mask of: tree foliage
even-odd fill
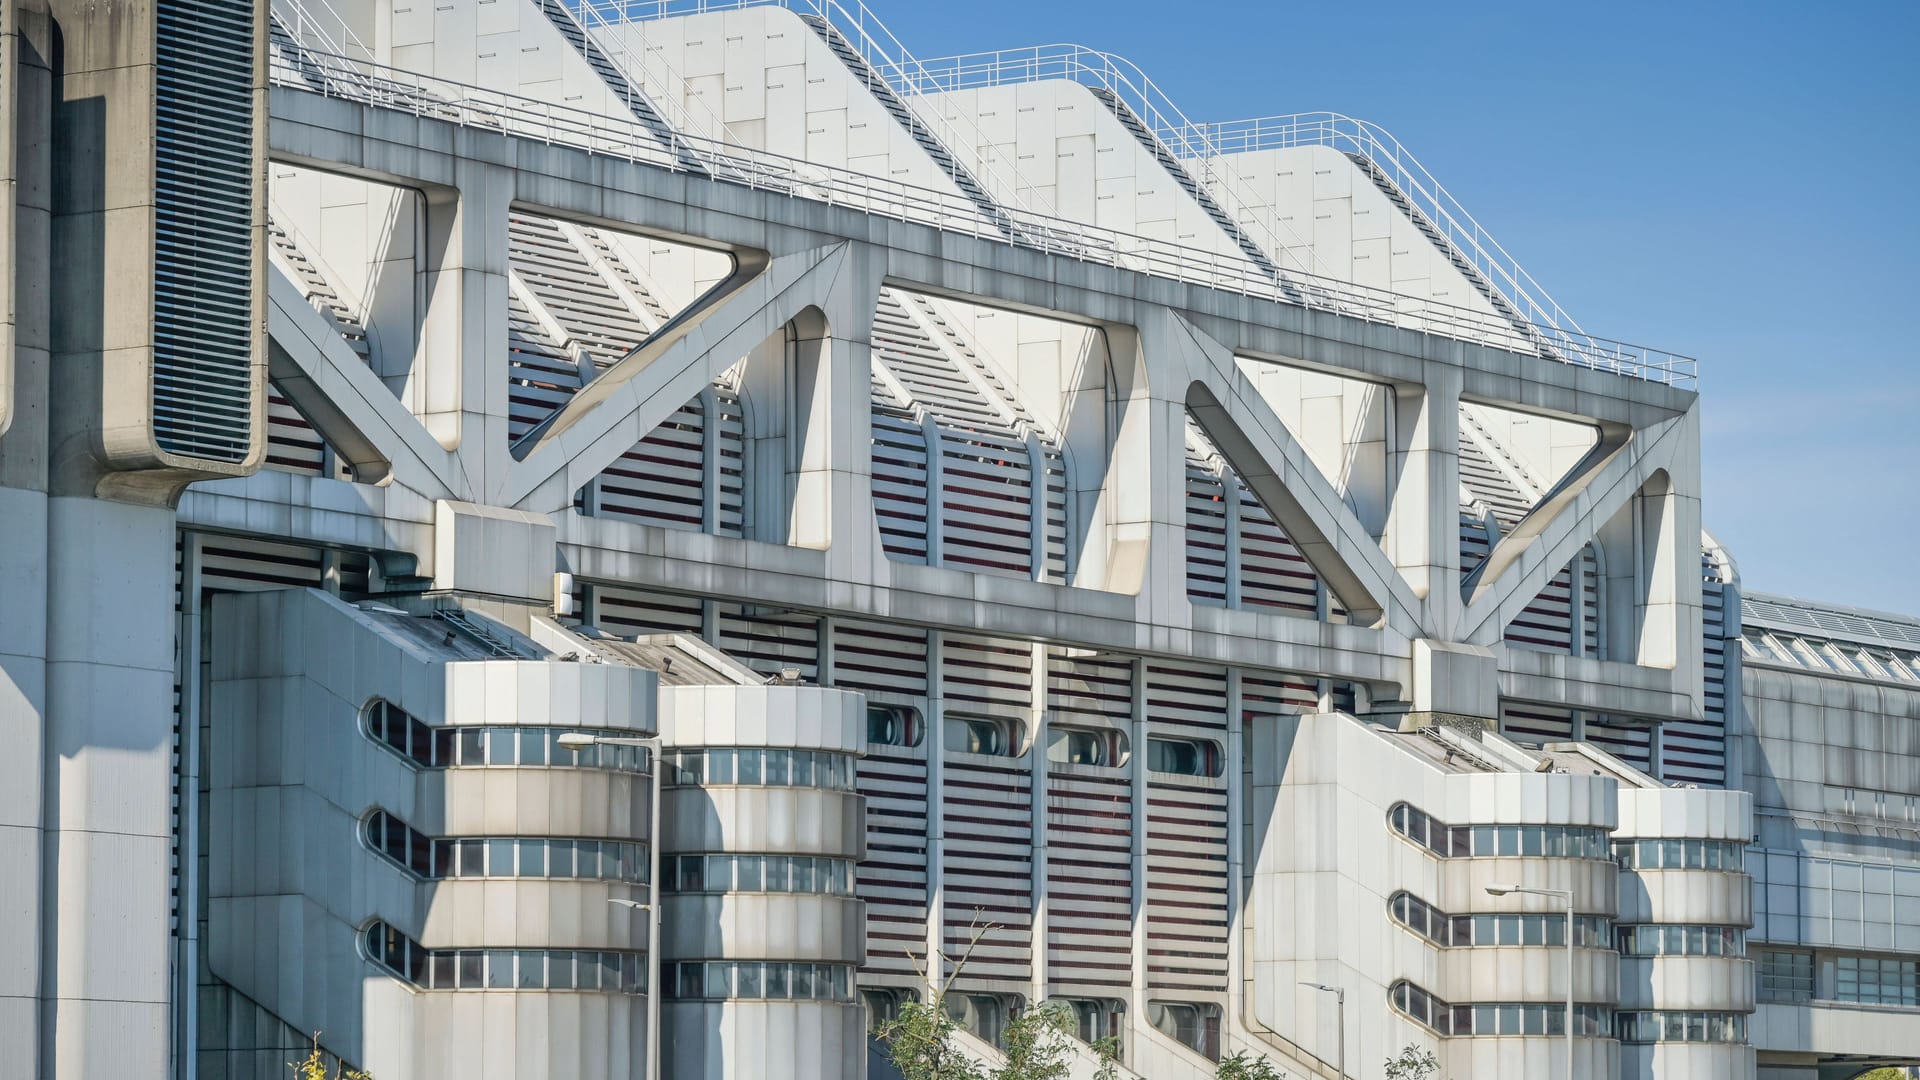
[[[953,1038],[959,1027],[945,1009],[945,999],[980,939],[991,927],[976,927],[968,946],[929,1002],[904,1002],[897,1015],[881,1024],[877,1034],[887,1045],[890,1060],[906,1080],[1067,1080],[1074,1054],[1075,1015],[1065,1002],[1047,1001],[1023,1010],[1008,1023],[1002,1037],[1003,1063],[988,1072],[956,1045]],[[1117,1039],[1102,1039],[1092,1047],[1101,1064],[1095,1080],[1116,1080]],[[940,953],[943,964],[950,959]]]
[[[318,1032],[314,1032],[311,1051],[303,1060],[287,1063],[296,1080],[373,1080],[371,1073],[348,1067],[338,1061],[332,1074],[328,1073],[324,1055],[318,1043]]]
[[[1250,1054],[1242,1050],[1222,1060],[1216,1073],[1216,1080],[1283,1080],[1283,1075],[1263,1056]]]
[[[1385,1067],[1387,1080],[1427,1080],[1438,1072],[1439,1062],[1434,1053],[1415,1044],[1409,1044],[1394,1057],[1387,1060]]]

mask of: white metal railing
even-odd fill
[[[1137,65],[1121,56],[1072,44],[1053,44],[969,54],[927,60],[912,74],[911,93],[918,95],[1063,78],[1108,91],[1136,116],[1154,139],[1182,164],[1192,178],[1238,228],[1258,230],[1265,242],[1259,246],[1278,262],[1290,259],[1312,273],[1324,274],[1328,270],[1311,245],[1271,214],[1255,213],[1249,208],[1263,203],[1235,170],[1218,168],[1219,151],[1211,145],[1206,128],[1187,119],[1175,103]]]
[[[1483,278],[1486,284],[1513,305],[1520,319],[1562,331],[1577,339],[1583,331],[1530,274],[1499,244],[1395,137],[1376,125],[1331,112],[1316,112],[1198,125],[1216,153],[1234,153],[1315,145],[1363,156],[1396,185],[1411,205]]]
[[[738,145],[739,139],[709,106],[659,54],[635,47],[631,35],[623,32],[622,20],[608,17],[608,10],[618,5],[577,0],[556,0],[564,16],[574,20],[589,44],[603,54],[638,95],[660,115],[663,121],[676,131]]]
[[[1691,358],[1582,335],[1580,349],[1544,350],[1533,332],[1495,315],[1332,279],[1308,278],[1306,291],[1278,281],[1248,258],[1109,230],[1014,209],[1003,210],[1005,222],[988,221],[977,204],[963,196],[697,137],[683,135],[678,142],[697,161],[690,164],[633,116],[614,117],[303,48],[293,58],[276,51],[272,59],[272,81],[289,88],[527,138],[683,173],[704,167],[716,180],[928,226],[940,230],[1288,304],[1301,303],[1380,323],[1498,347],[1675,386],[1695,385],[1698,365]]]
[[[851,8],[835,0],[562,0],[588,20],[589,16],[603,25],[648,21],[669,17],[774,5],[822,19],[848,41],[883,83],[897,94],[914,116],[958,164],[986,186],[991,199],[1052,216],[1054,207],[1037,189],[1021,186],[1016,165],[998,159],[995,145],[980,132],[969,116],[936,109],[908,89],[924,77],[924,67],[862,0],[850,0]]]
[[[299,46],[370,61],[377,59],[373,50],[359,39],[343,15],[327,0],[271,0],[271,12]]]

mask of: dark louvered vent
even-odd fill
[[[253,441],[251,387],[254,167],[255,118],[253,101],[255,0],[160,0],[157,6],[155,345],[152,407],[155,437],[162,450],[179,456],[230,463],[244,463]]]

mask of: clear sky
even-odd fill
[[[1705,524],[1737,557],[1746,589],[1920,615],[1920,87],[1920,2],[1760,3],[1149,3],[1082,0],[868,0],[890,28],[920,57],[1069,41],[1131,58],[1196,122],[1332,109],[1391,130],[1588,332],[1699,357],[1704,408]]]

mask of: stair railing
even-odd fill
[[[303,48],[315,48],[320,51],[359,60],[374,61],[377,54],[358,38],[345,18],[328,0],[271,0],[271,12]]]
[[[658,55],[647,55],[650,50],[635,48],[632,35],[623,31],[625,20],[614,15],[623,5],[595,0],[561,0],[560,6],[576,21],[590,44],[598,48],[672,129],[721,143],[738,145],[739,139],[705,101]]]
[[[1381,170],[1412,204],[1483,278],[1486,284],[1501,294],[1526,322],[1560,332],[1574,348],[1585,333],[1536,280],[1465,209],[1395,137],[1376,125],[1331,112],[1314,112],[1201,125],[1212,145],[1227,153],[1309,146],[1323,146],[1362,156]]]
[[[1010,231],[984,219],[973,201],[961,195],[743,147],[729,147],[694,136],[683,137],[694,153],[728,161],[729,169],[713,174],[716,180],[910,222],[943,231],[1278,302],[1331,308],[1358,319],[1479,343],[1672,385],[1691,386],[1696,382],[1697,363],[1688,357],[1592,338],[1593,352],[1573,354],[1542,351],[1536,338],[1501,316],[1347,281],[1313,277],[1302,290],[1275,279],[1247,257],[1009,209]],[[270,65],[274,84],[613,157],[675,172],[697,171],[679,154],[661,144],[653,130],[632,116],[613,116],[297,47],[296,57],[275,52]]]
[[[1237,228],[1256,231],[1263,250],[1278,262],[1291,258],[1313,274],[1332,275],[1313,247],[1272,214],[1256,214],[1249,209],[1262,203],[1237,171],[1219,168],[1219,154],[1203,125],[1194,124],[1136,64],[1117,55],[1073,44],[1053,44],[959,55],[925,61],[917,70],[928,77],[915,83],[915,94],[934,93],[1062,78],[1108,91],[1130,110],[1169,154],[1176,158]]]
[[[948,115],[920,98],[910,87],[925,80],[925,68],[862,0],[850,0],[851,9],[836,0],[563,0],[574,11],[592,10],[602,26],[679,16],[774,5],[822,19],[843,36],[955,160],[985,186],[994,202],[1053,217],[1056,213],[1050,201],[1033,188],[1022,186],[1015,165],[998,159],[991,144],[967,115]]]

